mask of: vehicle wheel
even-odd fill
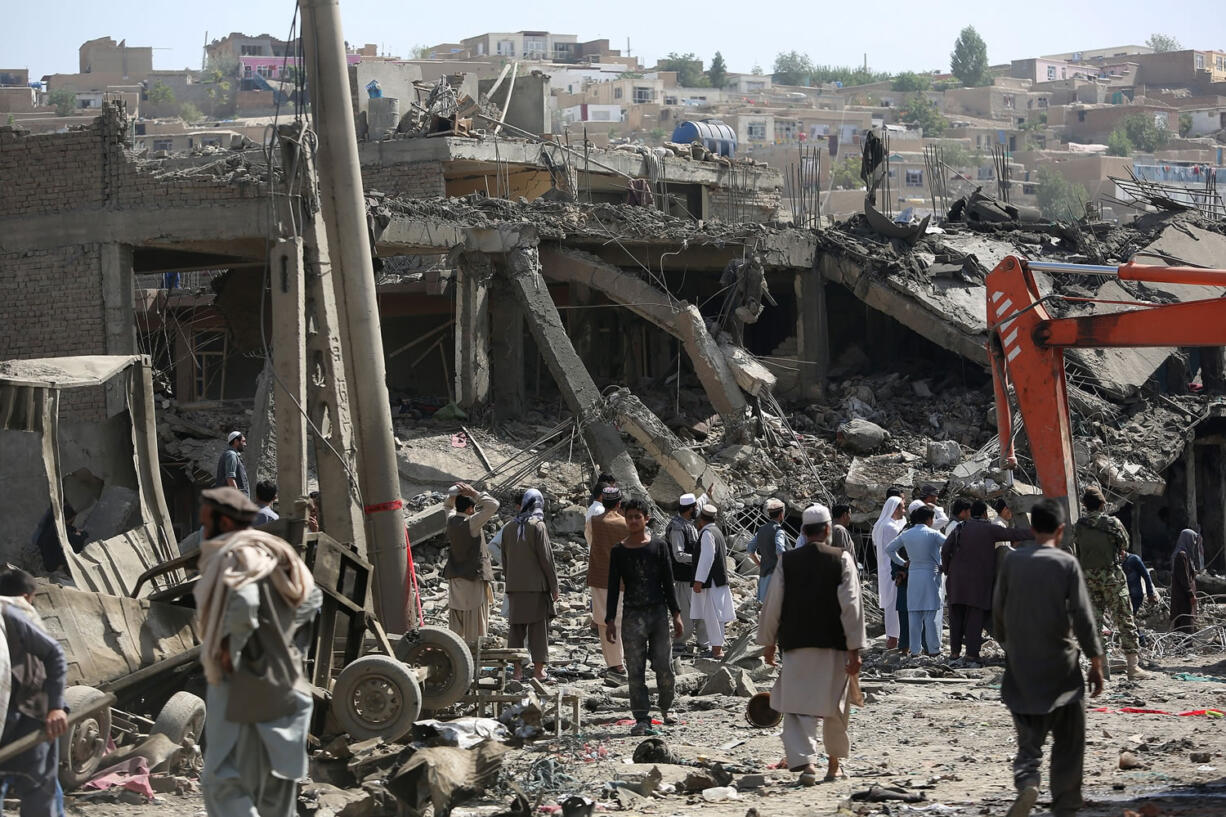
[[[360,740],[377,737],[394,742],[406,735],[421,713],[421,691],[416,678],[404,664],[394,658],[383,655],[368,655],[351,663],[340,672],[333,687],[331,707],[338,724],[352,737]]]
[[[193,745],[199,745],[204,728],[206,713],[206,703],[199,697],[189,692],[181,691],[174,694],[162,708],[155,721],[150,734],[164,734],[176,745],[183,746],[189,739]]]
[[[423,709],[435,711],[440,710],[459,702],[467,693],[475,677],[474,659],[466,642],[456,633],[448,629],[428,626],[405,634],[395,643],[394,650],[396,658],[413,668],[426,668],[430,674],[421,685]]]
[[[72,790],[86,783],[97,770],[106,752],[112,724],[110,707],[105,707],[94,712],[69,727],[66,733],[59,738],[59,777],[63,790]],[[68,687],[65,691],[65,705],[71,711],[83,708],[103,697],[103,693],[95,688],[82,685]]]

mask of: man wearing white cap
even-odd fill
[[[727,574],[727,549],[724,536],[715,523],[719,511],[715,505],[705,504],[701,509],[698,520],[699,540],[699,556],[692,585],[691,618],[704,621],[711,646],[711,658],[720,659],[725,641],[724,634],[725,624],[734,620],[735,612]]]
[[[218,463],[215,483],[214,487],[230,487],[235,488],[250,498],[250,489],[244,463],[240,455],[245,450],[246,442],[244,434],[240,431],[235,430],[230,432],[227,438],[227,447],[220,457]]]
[[[767,522],[758,529],[754,538],[749,542],[747,550],[749,555],[759,567],[759,578],[757,592],[759,603],[765,600],[771,576],[777,565],[779,557],[788,549],[788,538],[783,526],[784,503],[775,497],[767,500],[764,506]]]
[[[828,759],[826,781],[840,776],[839,760],[849,755],[850,678],[858,675],[861,662],[859,652],[867,642],[858,574],[854,559],[844,550],[829,545],[831,514],[827,507],[816,503],[805,510],[802,519],[805,544],[783,554],[770,586],[759,622],[757,642],[765,648],[764,660],[774,666],[777,645],[787,656],[771,694],[771,707],[783,714],[783,740],[788,768],[801,774],[801,783],[816,783],[817,720],[821,718],[823,742]]]
[[[680,609],[683,626],[682,634],[673,641],[674,653],[683,652],[692,634],[696,635],[699,652],[707,652],[710,648],[705,622],[691,618],[691,607],[693,576],[699,537],[694,521],[698,508],[698,501],[693,493],[684,493],[679,499],[679,510],[670,521],[666,530],[666,536],[671,556],[676,596]]]

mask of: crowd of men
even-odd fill
[[[1052,736],[1051,788],[1054,814],[1069,817],[1080,807],[1085,734],[1085,687],[1100,695],[1108,669],[1101,637],[1106,615],[1121,640],[1130,679],[1143,679],[1134,613],[1157,594],[1146,566],[1129,550],[1128,533],[1095,487],[1081,497],[1085,511],[1067,538],[1065,509],[1044,498],[1024,517],[998,501],[991,521],[986,502],[955,499],[947,516],[933,487],[925,486],[908,505],[901,490],[890,492],[872,529],[870,558],[858,558],[848,505],[804,507],[794,537],[783,500],[769,499],[746,550],[759,571],[755,596],[761,607],[756,636],[768,664],[780,667],[769,701],[782,718],[783,765],[808,786],[819,780],[819,726],[828,781],[845,775],[851,705],[860,702],[857,679],[867,639],[860,569],[875,564],[888,650],[941,656],[947,607],[950,659],[979,662],[986,630],[1005,651],[1002,697],[1018,733],[1013,778],[1018,793],[1007,817],[1026,817],[1037,802],[1043,744]],[[313,702],[303,671],[304,639],[323,599],[300,555],[282,539],[252,526],[275,521],[276,485],[258,482],[253,503],[241,457],[246,437],[234,431],[218,464],[217,486],[203,492],[196,600],[204,674],[208,683],[202,789],[210,816],[289,817],[296,809],[296,785],[307,773],[306,743]],[[735,614],[728,546],[718,508],[705,498],[683,493],[662,537],[653,533],[651,502],[623,495],[614,478],[601,474],[585,517],[589,601],[608,676],[628,682],[634,736],[657,734],[645,672],[651,664],[661,725],[674,725],[674,658],[690,652],[719,659]],[[448,494],[446,578],[450,628],[474,646],[489,633],[495,555],[502,566],[508,647],[526,649],[535,679],[548,683],[549,623],[556,615],[559,586],[540,490],[523,491],[515,514],[488,543],[484,529],[501,507],[495,497],[458,482]],[[21,799],[21,817],[63,817],[56,740],[69,726],[63,691],[67,664],[61,646],[46,633],[31,602],[37,586],[28,574],[11,569],[0,574],[0,747],[40,731],[46,739],[0,765],[0,798],[9,790]],[[1188,631],[1196,626],[1195,576],[1204,567],[1200,534],[1184,530],[1172,555],[1171,626]],[[1080,657],[1090,664],[1083,679]]]

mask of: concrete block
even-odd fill
[[[857,418],[842,424],[838,427],[836,440],[840,447],[858,454],[867,454],[878,449],[890,436],[886,430],[876,424],[866,420]]]

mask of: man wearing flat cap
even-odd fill
[[[784,502],[776,498],[771,498],[765,502],[764,509],[768,521],[759,528],[754,537],[748,544],[748,554],[759,567],[759,577],[757,595],[759,602],[764,602],[772,573],[776,568],[779,558],[788,548],[788,537],[783,528],[783,519],[785,508]]]
[[[237,488],[226,486],[203,491],[201,516],[205,540],[201,545],[198,567],[200,578],[194,590],[201,641],[200,659],[208,682],[202,789],[209,817],[227,817],[238,814],[265,817],[291,817],[296,813],[297,781],[307,776],[306,744],[313,703],[310,686],[303,675],[303,636],[309,637],[309,623],[318,611],[323,597],[304,562],[287,542],[268,533],[249,529],[259,507]]]
[[[848,729],[852,679],[860,673],[860,651],[867,641],[856,563],[849,553],[830,544],[831,513],[824,505],[814,504],[802,513],[805,544],[783,554],[769,589],[759,622],[757,641],[765,650],[764,659],[774,666],[777,646],[785,655],[781,672],[771,693],[771,707],[783,715],[783,739],[788,769],[801,774],[801,783],[816,783],[817,721],[821,718],[823,743],[828,759],[826,781],[840,776],[840,760],[849,756]]]

